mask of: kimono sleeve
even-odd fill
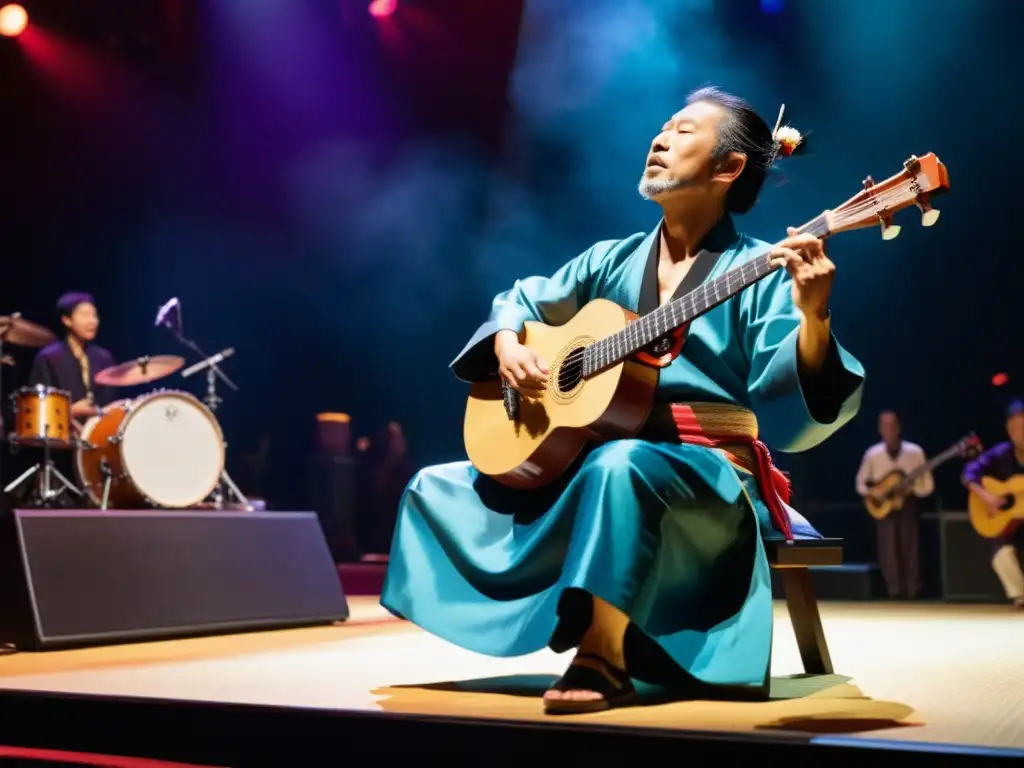
[[[596,244],[566,264],[550,277],[531,277],[518,280],[512,288],[495,296],[488,319],[479,327],[451,365],[453,373],[462,381],[473,382],[486,378],[497,371],[498,363],[493,348],[495,334],[502,329],[521,332],[526,321],[538,321],[553,325],[565,324],[588,300],[597,265],[617,241],[604,241]]]
[[[783,452],[801,452],[820,444],[855,416],[860,407],[865,373],[862,364],[831,337],[825,362],[820,372],[812,377],[802,375],[798,369],[797,341],[801,315],[792,300],[792,280],[784,270],[780,270],[747,291],[741,304],[739,329],[749,365],[747,381],[750,404],[757,417],[762,438],[767,444]]]

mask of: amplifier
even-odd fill
[[[992,546],[990,541],[978,535],[970,524],[967,512],[957,511],[945,511],[940,514],[940,542],[943,599],[954,601],[1005,602],[1005,593],[991,566]]]

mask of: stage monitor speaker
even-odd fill
[[[348,618],[348,605],[316,515],[310,512],[258,512],[158,511],[132,512],[16,510],[3,521],[0,562],[0,640],[25,651],[223,633],[328,624]]]
[[[991,565],[993,552],[991,542],[976,533],[970,523],[966,512],[947,511],[940,514],[940,533],[942,565],[943,598],[953,601],[1006,602],[1006,595]]]

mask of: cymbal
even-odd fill
[[[162,378],[175,372],[183,367],[185,360],[182,356],[161,355],[152,357],[146,356],[134,360],[107,368],[97,373],[95,379],[97,384],[109,386],[132,386],[147,383]]]
[[[56,339],[55,334],[44,327],[23,319],[18,313],[10,316],[0,316],[0,338],[3,342],[28,347],[43,347]]]

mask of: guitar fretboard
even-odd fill
[[[689,323],[780,268],[771,262],[770,252],[766,252],[732,269],[715,279],[704,283],[685,295],[663,305],[634,321],[618,332],[588,346],[584,351],[583,376],[587,377],[618,363],[644,349],[676,329]],[[826,237],[829,233],[827,214],[824,212],[798,230],[802,233],[810,233],[818,237]]]

